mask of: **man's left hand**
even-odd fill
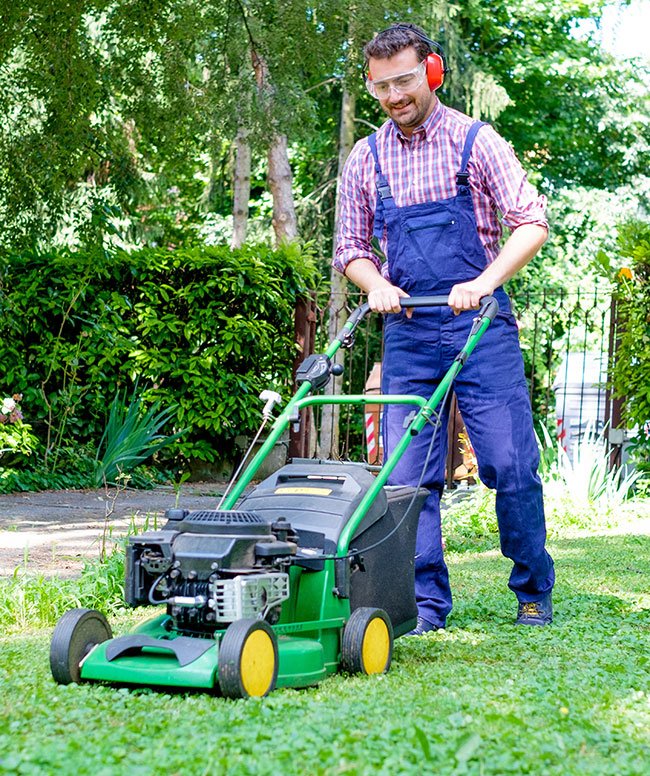
[[[455,314],[468,310],[479,309],[481,299],[492,294],[494,290],[494,286],[489,283],[486,279],[479,277],[473,280],[453,286],[448,298],[448,304],[453,310]]]

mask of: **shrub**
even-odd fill
[[[146,406],[157,402],[163,410],[175,407],[169,430],[188,429],[169,449],[183,457],[214,461],[231,448],[235,436],[252,432],[258,423],[258,393],[271,383],[280,389],[288,387],[295,353],[293,317],[296,300],[315,284],[314,264],[309,253],[292,244],[275,251],[265,246],[250,246],[233,251],[225,247],[168,251],[147,249],[133,254],[119,253],[113,257],[75,253],[0,256],[0,355],[5,383],[22,392],[31,407],[34,431],[44,440],[48,464],[55,470],[63,449],[89,444],[95,449],[106,426],[110,402],[117,392],[139,383]]]
[[[3,466],[15,464],[34,453],[38,446],[38,440],[32,432],[31,426],[24,422],[20,404],[22,394],[15,394],[10,397],[5,397],[0,403],[0,456]]]
[[[613,387],[616,395],[624,399],[625,420],[627,427],[638,426],[639,432],[634,442],[637,458],[647,471],[650,467],[650,366],[650,222],[632,219],[619,227],[617,242],[619,258],[615,261],[602,251],[597,258],[601,271],[615,282],[619,327],[619,344],[613,369]],[[623,269],[619,269],[622,263],[626,265]]]

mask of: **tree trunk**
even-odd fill
[[[298,234],[292,187],[292,173],[288,157],[286,136],[273,130],[268,155],[268,183],[273,201],[273,226],[277,244],[294,240]],[[251,52],[252,61],[259,92],[271,125],[276,126],[273,117],[273,108],[274,90],[270,80],[268,68],[265,60],[254,48]]]
[[[337,175],[337,193],[335,215],[333,255],[336,247],[336,236],[338,229],[340,214],[340,203],[338,191],[344,165],[354,144],[354,121],[356,105],[356,95],[344,84],[342,96],[339,141],[339,151]],[[340,454],[339,445],[339,433],[340,405],[324,405],[321,420],[321,430],[318,451],[319,458],[338,458]],[[332,341],[344,323],[340,318],[341,311],[345,310],[345,296],[347,285],[347,279],[332,267],[330,274],[331,292],[328,307],[329,318],[328,325],[328,341]],[[325,390],[326,394],[340,393],[343,377],[338,376],[332,378]],[[344,363],[344,351],[339,350],[334,359],[334,363]]]
[[[246,236],[250,193],[251,159],[251,150],[248,141],[248,130],[240,124],[235,140],[235,164],[233,186],[234,191],[233,214],[233,234],[231,242],[231,248],[240,248],[245,241]]]
[[[287,151],[287,137],[282,134],[275,134],[272,139],[268,155],[268,183],[273,201],[273,217],[272,221],[277,245],[294,240],[298,237],[297,221],[294,204],[292,184],[292,174]]]

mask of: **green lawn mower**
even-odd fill
[[[367,303],[356,309],[325,353],[308,356],[297,371],[298,390],[274,422],[267,440],[226,493],[217,510],[188,511],[182,508],[167,509],[164,527],[130,537],[126,551],[125,600],[131,606],[160,606],[166,612],[146,622],[127,635],[114,638],[105,617],[96,610],[74,609],[62,615],[54,630],[50,653],[51,673],[59,684],[90,681],[152,687],[203,688],[231,698],[262,697],[277,687],[312,686],[337,670],[372,675],[389,670],[394,639],[415,627],[414,566],[415,540],[419,513],[429,491],[421,487],[387,486],[388,477],[411,440],[427,423],[440,421],[435,408],[444,405],[454,379],[499,309],[494,297],[485,298],[465,346],[429,400],[410,395],[308,395],[325,386],[338,367],[331,362],[338,349],[353,346],[355,330],[369,311]],[[246,492],[261,464],[290,423],[298,423],[302,408],[326,403],[351,404],[414,404],[418,409],[400,442],[376,475],[364,465],[298,458]],[[404,308],[446,305],[446,296],[402,299]],[[278,395],[265,392],[264,419],[269,420]]]

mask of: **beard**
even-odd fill
[[[421,125],[432,110],[435,103],[432,94],[432,99],[426,100],[419,99],[417,96],[405,96],[401,99],[382,106],[386,114],[397,123],[400,128],[409,129],[413,129]]]

